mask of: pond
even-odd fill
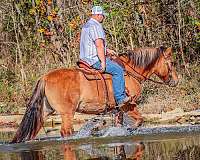
[[[98,159],[107,160],[111,159],[118,160],[122,159],[145,160],[196,160],[200,159],[200,135],[196,134],[176,134],[170,135],[168,134],[160,136],[156,135],[152,136],[132,136],[110,137],[102,138],[98,137],[88,138],[76,140],[71,140],[63,139],[59,137],[55,137],[45,138],[39,141],[31,141],[26,143],[16,144],[7,144],[8,140],[13,136],[13,133],[8,133],[2,132],[0,134],[1,138],[0,153],[0,159],[3,160],[77,160],[81,159],[86,160],[94,160]]]

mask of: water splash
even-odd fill
[[[98,129],[101,125],[102,127],[105,123],[105,120],[102,118],[96,118],[98,117],[90,119],[87,123],[86,121],[86,125],[85,123],[78,132],[78,133],[73,136],[73,138],[83,138],[92,136],[95,131],[96,130],[100,130]]]
[[[114,127],[110,125],[105,125],[105,119],[101,117],[102,118],[94,118],[88,121],[80,130],[74,137],[75,138],[97,137],[106,137],[113,136],[111,137],[118,136],[129,136],[133,135],[138,136],[147,135],[170,134],[189,133],[195,133],[200,132],[200,125],[188,125],[182,126],[184,125],[167,126],[163,126],[145,127],[131,128],[132,125],[133,127],[134,121],[126,114],[124,114],[124,117],[123,126],[119,127]]]

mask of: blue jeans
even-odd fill
[[[114,94],[115,100],[117,104],[118,104],[124,100],[125,97],[126,99],[125,87],[124,70],[122,67],[115,62],[108,58],[106,58],[106,68],[105,72],[111,74],[112,76],[112,82]],[[101,64],[99,60],[98,62],[97,62],[93,65],[91,66],[96,69],[101,69]]]

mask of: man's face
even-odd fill
[[[105,18],[105,16],[101,14],[99,14],[98,17],[100,23],[102,23]]]

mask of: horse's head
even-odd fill
[[[165,51],[162,47],[160,48],[162,55],[161,53],[160,57],[157,61],[155,67],[154,73],[159,77],[167,84],[172,87],[175,87],[178,83],[178,77],[174,66],[173,65],[172,48],[167,48]]]
[[[135,77],[140,81],[150,79],[149,77],[154,73],[162,80],[167,84],[170,86],[176,86],[178,83],[178,77],[176,73],[176,71],[172,63],[173,58],[172,57],[172,48],[168,48],[164,51],[164,47],[156,48],[150,48],[146,47],[148,48],[136,48],[126,53],[119,55],[119,58],[116,58],[116,61],[124,67],[127,72]]]

